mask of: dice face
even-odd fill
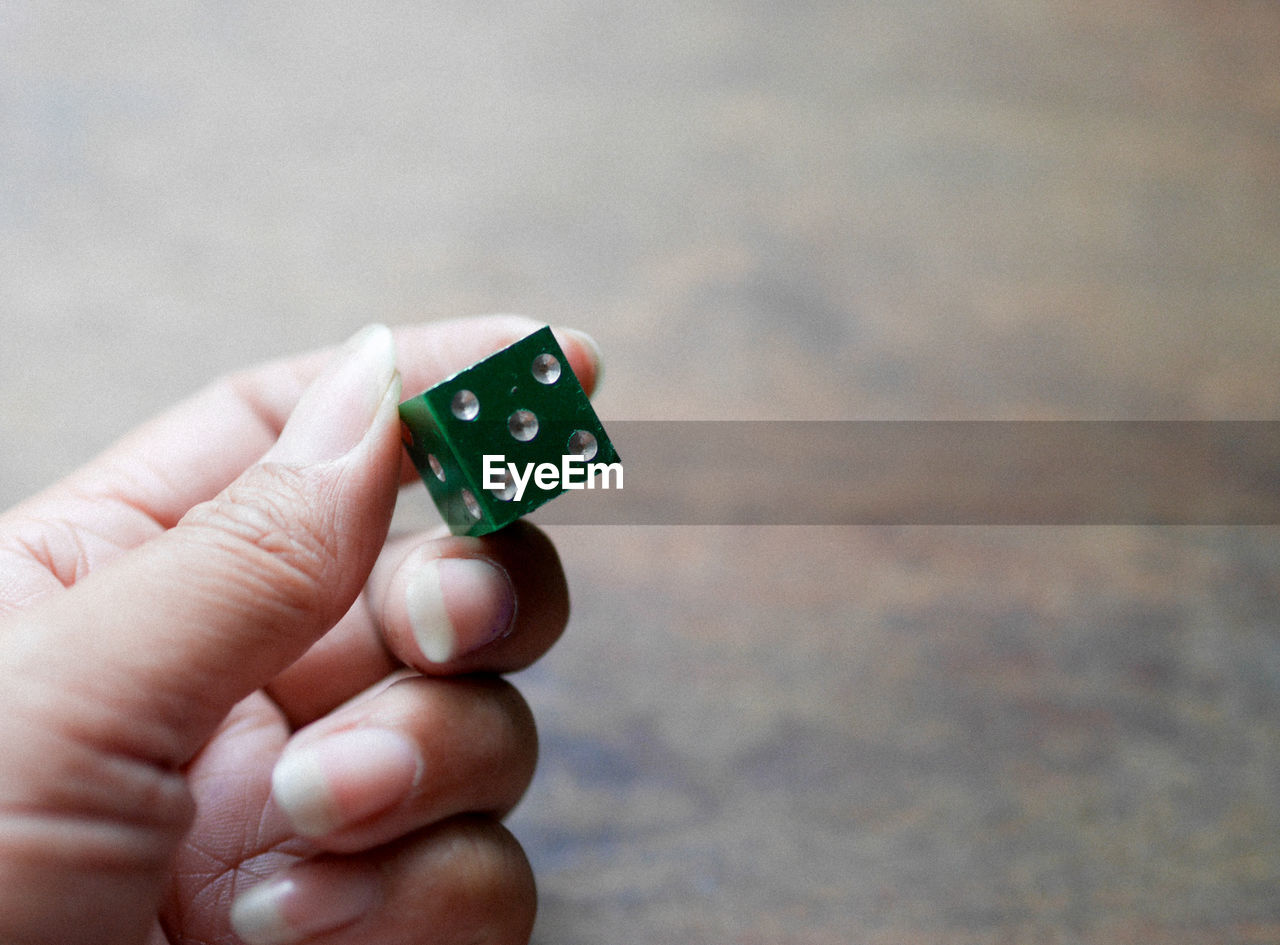
[[[399,405],[404,444],[445,521],[455,535],[481,535],[501,528],[582,481],[591,464],[617,464],[619,457],[549,327],[544,327]]]

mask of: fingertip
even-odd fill
[[[599,389],[603,375],[603,360],[601,348],[594,338],[586,332],[575,328],[560,327],[553,328],[553,332],[569,357],[573,370],[584,390],[588,395],[592,395]]]
[[[410,566],[415,569],[406,582],[405,603],[411,630],[422,656],[431,664],[443,664],[470,653],[510,632],[516,608],[515,593],[510,577],[500,565],[483,558],[473,557],[430,558]]]
[[[411,792],[422,776],[424,762],[415,743],[397,730],[365,726],[330,734],[286,751],[272,772],[272,797],[300,836],[315,838],[340,830],[397,804]]]
[[[405,664],[430,675],[478,672],[509,672],[528,666],[548,650],[561,635],[568,619],[568,588],[559,558],[549,538],[531,524],[518,522],[482,538],[409,536],[397,540],[382,556],[365,589],[371,610],[389,652]]]
[[[229,918],[234,932],[248,945],[294,945],[349,926],[375,910],[383,895],[383,879],[373,865],[356,860],[326,860],[301,863],[282,872],[239,895],[232,904]]]

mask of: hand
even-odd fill
[[[398,485],[417,478],[402,454],[396,407],[402,393],[395,352],[398,343],[406,393],[416,392],[537,327],[521,318],[496,317],[399,330],[368,329],[339,352],[281,362],[223,380],[135,433],[69,479],[0,516],[0,941],[14,945],[102,943],[287,943],[526,942],[535,910],[532,877],[521,849],[498,822],[527,788],[537,753],[532,717],[517,692],[495,675],[527,666],[553,644],[567,621],[567,590],[554,549],[537,530],[522,523],[482,539],[416,535],[386,539]],[[561,332],[562,345],[588,392],[597,376],[594,348],[582,335]]]

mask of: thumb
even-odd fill
[[[57,717],[42,720],[96,744],[171,768],[188,760],[237,701],[261,686],[300,655],[345,613],[358,595],[384,541],[394,506],[400,463],[397,409],[400,386],[391,331],[374,325],[352,339],[302,397],[274,447],[217,497],[192,509],[177,526],[24,615],[20,634],[38,665],[28,679],[40,681],[42,707]]]

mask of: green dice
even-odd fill
[[[569,489],[592,488],[598,474],[604,487],[621,487],[622,468],[617,453],[549,327],[545,327],[448,378],[399,406],[404,444],[444,520],[455,535],[482,535],[503,527]]]

